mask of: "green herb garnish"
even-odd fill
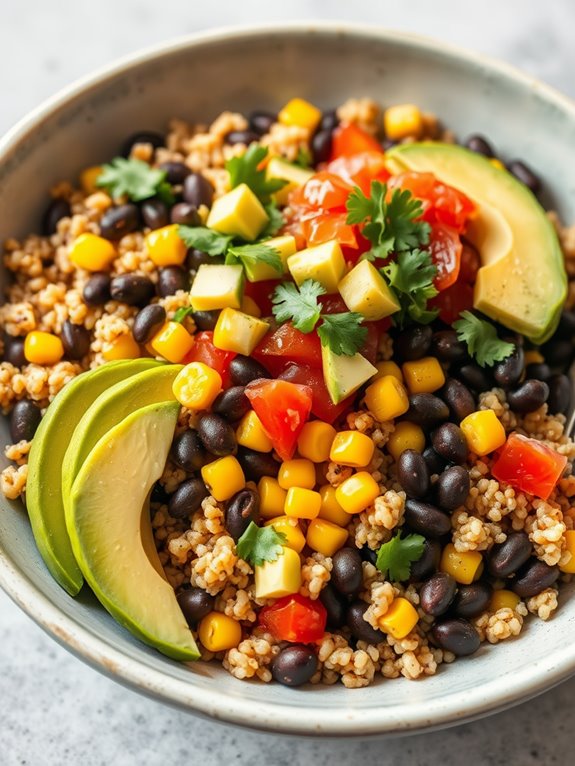
[[[410,577],[411,564],[419,560],[423,554],[425,539],[421,534],[411,534],[402,539],[400,530],[393,538],[386,543],[382,544],[378,552],[376,563],[377,569],[386,577],[395,582],[405,581]]]
[[[256,566],[260,566],[267,561],[275,561],[279,556],[283,554],[283,546],[286,541],[286,537],[284,533],[279,533],[271,526],[260,527],[252,521],[239,539],[236,547],[238,556],[252,565]]]
[[[181,307],[177,309],[173,316],[171,321],[179,323],[182,323],[187,316],[191,315],[194,311],[193,307],[189,306],[190,307]]]
[[[263,204],[269,203],[272,194],[278,191],[286,185],[287,181],[275,178],[267,179],[265,168],[260,168],[261,163],[268,156],[268,149],[253,142],[242,156],[234,157],[227,161],[225,166],[229,173],[230,185],[232,189],[243,183],[247,185]]]
[[[219,256],[225,254],[234,237],[228,235],[222,234],[206,227],[199,226],[195,227],[180,225],[178,228],[178,234],[187,247],[197,249],[211,256]]]
[[[108,164],[102,165],[102,171],[98,177],[96,182],[98,186],[107,189],[115,200],[126,195],[131,200],[136,202],[157,196],[170,205],[175,200],[170,185],[166,180],[166,171],[152,167],[145,162],[136,158],[128,159],[121,157],[116,157]]]
[[[502,361],[512,354],[515,348],[514,344],[502,340],[498,337],[495,327],[489,322],[481,319],[469,311],[460,312],[460,318],[453,323],[453,327],[456,331],[458,339],[466,343],[469,354],[474,357],[477,362],[481,367],[492,366],[498,361]]]
[[[400,304],[400,311],[394,314],[394,321],[402,328],[408,318],[421,324],[428,324],[437,317],[438,309],[427,309],[427,301],[439,293],[432,282],[437,272],[436,266],[432,263],[430,254],[418,249],[412,251],[399,252],[395,261],[389,263],[380,270],[386,276],[390,285],[394,290]]]
[[[353,356],[364,345],[368,331],[366,327],[361,326],[364,317],[356,312],[344,312],[335,314],[323,315],[321,324],[318,328],[318,335],[323,346],[329,347],[331,351],[337,355]]]
[[[245,267],[247,262],[252,264],[259,263],[263,263],[269,266],[281,275],[283,272],[283,265],[280,253],[279,251],[267,245],[263,242],[238,246],[230,246],[227,251],[226,256],[226,263],[237,263],[238,261]]]

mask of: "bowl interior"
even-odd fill
[[[523,158],[540,173],[549,191],[548,198],[566,221],[575,219],[575,112],[565,100],[538,84],[490,62],[446,49],[443,45],[380,31],[324,25],[317,27],[274,28],[261,31],[212,34],[167,46],[151,55],[143,55],[75,88],[22,123],[0,146],[0,240],[36,230],[50,185],[62,179],[76,179],[81,168],[114,157],[124,136],[139,129],[164,129],[172,116],[205,123],[225,109],[248,112],[254,108],[276,109],[296,94],[324,107],[333,107],[349,97],[371,96],[383,104],[410,102],[435,113],[461,137],[476,132],[488,135],[504,158]],[[294,690],[237,681],[215,665],[185,666],[168,660],[134,640],[86,592],[74,601],[52,581],[37,552],[23,508],[2,498],[0,502],[0,583],[27,612],[59,640],[100,669],[161,699],[215,718],[262,729],[338,735],[397,732],[452,723],[491,711],[541,691],[575,671],[575,651],[569,638],[575,621],[575,603],[566,603],[551,622],[530,621],[520,640],[481,649],[477,655],[416,684],[403,679],[353,691],[339,686]],[[562,602],[568,602],[575,589],[573,584],[562,589]],[[0,427],[1,443],[11,441],[3,418]]]

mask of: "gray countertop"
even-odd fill
[[[524,705],[480,721],[441,732],[387,741],[317,741],[258,734],[201,721],[128,691],[78,661],[55,643],[0,592],[0,765],[5,766],[77,766],[146,766],[163,762],[198,762],[208,766],[230,763],[275,766],[286,764],[344,765],[358,762],[414,766],[440,763],[446,766],[458,764],[521,766],[572,763],[572,728],[567,711],[575,691],[575,679]],[[327,18],[369,22],[437,37],[507,60],[575,97],[575,47],[571,38],[575,20],[575,5],[569,0],[540,3],[522,0],[484,0],[479,5],[451,0],[388,0],[384,3],[371,0],[291,0],[288,14],[283,3],[221,0],[201,7],[200,2],[136,0],[86,2],[71,0],[19,2],[0,0],[0,133],[58,88],[119,56],[162,40],[213,26],[301,18]]]

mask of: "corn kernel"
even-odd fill
[[[565,530],[564,536],[566,543],[565,550],[571,553],[571,559],[565,564],[560,564],[559,568],[563,573],[574,574],[575,572],[575,530]]]
[[[236,430],[236,438],[238,444],[258,452],[270,452],[273,448],[273,443],[267,435],[259,418],[255,411],[251,410],[242,418]]]
[[[310,522],[307,532],[306,541],[308,546],[313,550],[323,554],[325,556],[333,556],[335,552],[345,545],[348,539],[348,530],[323,519],[317,518]]]
[[[107,361],[111,361],[125,359],[133,359],[141,357],[141,349],[131,333],[127,333],[119,336],[113,341],[104,345],[102,352],[103,357]]]
[[[545,362],[543,355],[537,350],[531,349],[532,350],[525,351],[524,358],[525,367],[532,364],[541,364]]]
[[[312,490],[299,487],[290,487],[287,492],[284,510],[286,515],[290,517],[305,519],[313,519],[318,516],[321,506],[321,497],[320,493]]]
[[[402,421],[397,423],[393,432],[389,437],[387,444],[387,448],[392,457],[397,461],[402,453],[408,449],[421,453],[425,446],[425,435],[421,427],[408,421]]]
[[[260,516],[265,519],[272,519],[283,514],[287,491],[280,487],[276,478],[265,476],[260,479],[258,486],[258,492],[260,500]]]
[[[343,465],[357,468],[367,466],[372,459],[375,447],[373,440],[365,434],[351,430],[338,432],[332,444],[329,457],[331,461]]]
[[[315,466],[310,460],[298,458],[286,461],[281,464],[278,474],[278,480],[279,484],[282,488],[287,490],[291,487],[299,487],[309,489],[313,489],[316,483]]]
[[[285,540],[284,545],[292,549],[299,554],[305,545],[305,537],[299,524],[298,519],[284,515],[280,515],[265,522],[264,526],[273,526],[276,531],[285,535]]]
[[[114,246],[111,242],[104,238],[91,233],[82,233],[72,243],[69,249],[69,259],[76,266],[83,269],[94,272],[106,270],[117,256],[116,250]]]
[[[181,361],[191,349],[194,343],[194,339],[180,322],[169,321],[154,335],[150,343],[154,353],[173,363],[177,363]]]
[[[487,409],[474,412],[467,416],[460,424],[460,426],[466,438],[469,450],[479,456],[487,455],[502,446],[506,440],[506,436],[504,427],[492,409]]]
[[[418,138],[421,134],[423,129],[423,120],[422,115],[418,107],[412,104],[393,105],[384,111],[384,126],[386,137],[393,141],[398,141],[405,138],[410,137]]]
[[[26,335],[24,343],[24,355],[27,361],[33,363],[43,365],[50,365],[59,362],[64,354],[64,348],[61,339],[57,336],[51,333],[40,331],[31,331]]]
[[[253,298],[245,294],[242,299],[241,307],[241,311],[246,314],[257,318],[261,318],[262,313],[260,308]]]
[[[355,514],[364,511],[380,495],[379,485],[368,472],[363,471],[355,474],[347,479],[339,485],[336,490],[336,499],[340,506],[349,514]]]
[[[98,186],[97,181],[102,172],[102,166],[92,166],[83,170],[80,175],[80,185],[85,194],[92,194],[98,190]]]
[[[161,267],[176,265],[180,265],[185,261],[187,253],[187,248],[185,244],[178,234],[178,224],[171,224],[166,226],[153,230],[146,235],[145,240],[146,247],[150,258],[156,266]]]
[[[219,502],[227,500],[245,487],[245,477],[242,469],[236,458],[232,455],[220,458],[202,467],[201,474],[203,480],[214,499]]]
[[[320,487],[321,506],[318,517],[324,519],[340,526],[347,526],[350,520],[349,515],[341,506],[337,500],[336,493],[336,488],[328,484]]]
[[[500,170],[505,170],[505,166],[503,162],[500,160],[494,157],[490,158],[489,157],[489,161],[492,165],[492,166]]]
[[[198,629],[198,636],[201,643],[208,651],[215,652],[227,650],[235,647],[241,642],[242,636],[242,629],[240,623],[234,619],[221,612],[212,611],[203,618],[200,623]]]
[[[381,361],[376,364],[377,372],[372,378],[372,382],[388,375],[395,377],[398,381],[403,383],[403,375],[400,366],[393,361],[387,360],[389,361]]]
[[[489,608],[489,612],[495,612],[503,608],[515,609],[520,601],[520,597],[512,591],[504,589],[494,591],[490,601]]]
[[[301,560],[299,554],[291,548],[284,546],[282,554],[274,561],[266,561],[260,566],[255,566],[255,595],[256,599],[267,598],[278,598],[298,592],[301,586]]]
[[[409,402],[406,390],[400,381],[393,375],[386,375],[369,385],[365,394],[365,402],[368,409],[378,421],[383,421],[391,420],[405,413],[409,408]]]
[[[228,307],[221,311],[214,329],[213,342],[216,347],[223,350],[230,351],[249,356],[271,327],[269,323],[250,315],[232,308]]]
[[[472,551],[458,552],[452,543],[448,543],[443,550],[440,562],[440,571],[450,574],[458,583],[467,585],[473,582],[483,561],[482,556],[478,551]]]
[[[294,125],[300,127],[307,128],[312,134],[319,125],[322,115],[321,110],[305,100],[300,98],[292,98],[280,111],[278,117],[278,121],[282,124],[290,126]]]
[[[173,385],[173,392],[176,399],[181,405],[189,409],[196,410],[208,409],[222,389],[222,380],[220,374],[202,362],[191,362],[182,369],[175,378]]]
[[[417,610],[406,598],[399,597],[394,599],[385,614],[379,618],[378,625],[381,630],[397,639],[402,639],[410,633],[418,622],[419,616]]]
[[[301,456],[315,463],[320,463],[329,460],[330,449],[337,432],[335,428],[329,424],[319,420],[306,422],[297,441],[298,452]]]
[[[445,382],[445,375],[438,360],[434,357],[424,357],[418,360],[404,363],[402,367],[404,379],[409,390],[410,394],[425,393],[431,393],[437,390],[443,386]]]

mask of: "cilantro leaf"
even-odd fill
[[[224,254],[232,241],[232,236],[222,234],[206,227],[195,227],[180,225],[178,228],[178,234],[188,248],[195,248],[211,256],[216,256]]]
[[[264,240],[273,237],[281,228],[284,224],[284,219],[283,215],[274,202],[271,202],[264,207],[269,218],[269,220],[260,236],[260,240]]]
[[[400,530],[391,540],[381,545],[377,555],[376,566],[383,575],[395,583],[409,579],[412,563],[419,560],[423,554],[425,539],[421,534],[411,534],[402,539]]]
[[[380,270],[388,279],[390,286],[394,289],[400,304],[400,311],[394,315],[394,319],[401,328],[408,319],[423,324],[428,324],[436,318],[438,311],[434,309],[427,309],[427,301],[435,296],[438,292],[433,283],[437,270],[428,252],[417,250],[399,252],[395,261],[391,261]]]
[[[167,202],[173,202],[173,196],[170,185],[166,180],[166,171],[152,167],[145,162],[136,158],[128,159],[121,157],[116,157],[108,164],[103,165],[102,170],[96,181],[97,185],[108,190],[114,199],[126,196],[133,201],[141,201],[157,195]]]
[[[453,323],[453,327],[456,331],[458,339],[466,343],[470,355],[474,357],[481,367],[493,366],[496,361],[501,361],[509,356],[515,349],[514,344],[502,340],[498,337],[495,327],[489,322],[481,319],[469,311],[462,311],[458,320]]]
[[[265,243],[256,243],[239,246],[230,246],[227,251],[226,258],[226,263],[238,260],[245,266],[247,262],[255,263],[260,262],[268,265],[280,274],[283,274],[283,265],[279,251],[265,244]]]
[[[328,346],[335,355],[353,356],[364,344],[367,334],[367,328],[361,326],[364,317],[356,312],[346,312],[322,316],[322,322],[317,331],[323,346]]]
[[[272,299],[273,306],[272,311],[276,319],[280,322],[292,321],[294,327],[304,333],[312,332],[320,317],[321,305],[318,301],[318,297],[326,292],[323,286],[314,280],[309,279],[304,281],[299,290],[296,285],[290,282],[281,284],[276,287]]]
[[[292,164],[303,168],[307,169],[311,167],[313,163],[313,157],[311,152],[309,149],[300,146],[296,158]]]
[[[286,541],[285,534],[277,532],[272,525],[263,527],[259,527],[252,521],[239,539],[236,547],[238,556],[254,566],[259,566],[268,561],[274,561],[281,555],[283,555],[283,545]]]
[[[194,311],[193,307],[189,306],[190,307],[181,307],[177,309],[173,316],[171,321],[179,323],[183,322],[185,318],[189,315],[191,315]]]
[[[238,157],[234,157],[227,161],[225,165],[230,177],[230,187],[233,189],[244,182],[264,205],[268,203],[272,194],[278,191],[286,185],[286,180],[266,177],[266,170],[259,167],[268,154],[268,149],[254,142],[248,148],[244,154]]]

